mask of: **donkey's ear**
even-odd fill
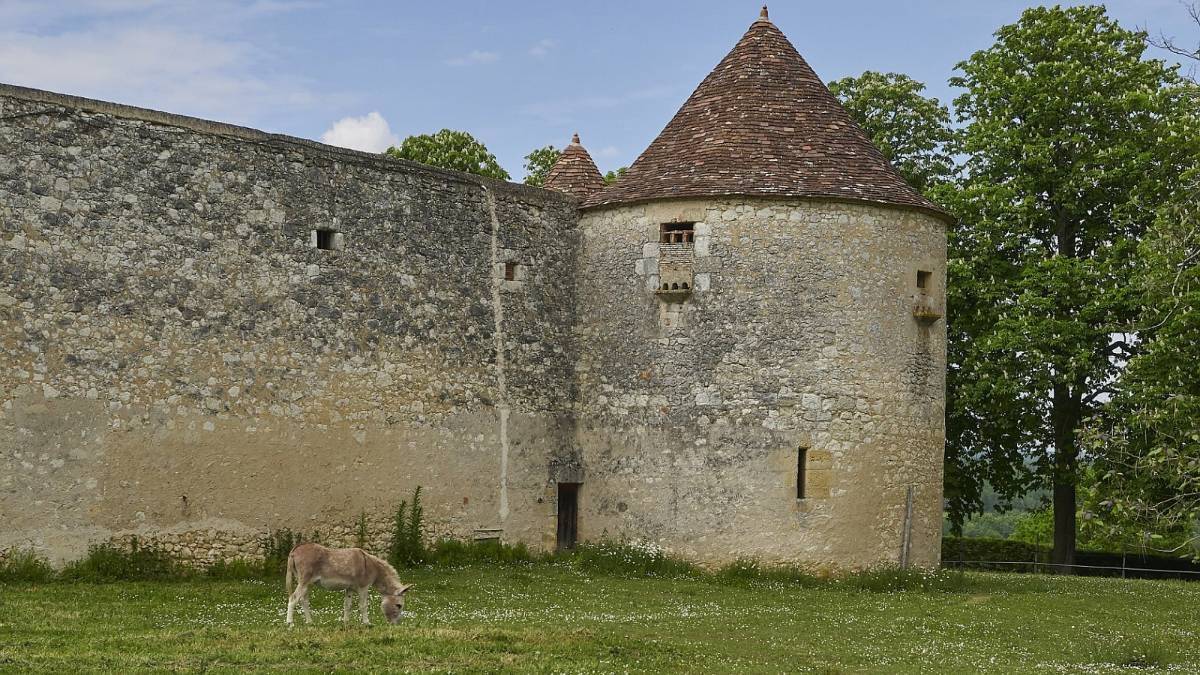
[[[403,594],[413,587],[414,584],[410,584],[406,585],[403,585],[399,591],[398,590],[398,594]]]

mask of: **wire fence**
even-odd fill
[[[1034,560],[1018,561],[972,560],[942,560],[943,567],[985,569],[1008,566],[1016,571],[1030,571],[1034,573],[1049,573],[1060,572],[1065,568],[1076,570],[1092,570],[1096,572],[1084,572],[1085,575],[1098,576],[1109,576],[1125,578],[1174,578],[1200,581],[1200,570],[1188,569],[1142,567],[1122,564],[1118,565],[1061,564]]]

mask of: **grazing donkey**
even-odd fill
[[[413,586],[401,583],[395,570],[389,563],[358,548],[332,549],[313,543],[304,543],[295,547],[288,556],[285,585],[289,594],[286,623],[292,625],[296,603],[302,603],[306,622],[312,624],[308,593],[311,584],[316,583],[327,589],[345,591],[343,622],[349,622],[353,593],[357,591],[362,624],[369,624],[368,611],[369,590],[374,587],[382,596],[381,606],[388,623],[397,623],[403,614],[404,594]],[[292,586],[294,576],[297,582],[294,592]]]

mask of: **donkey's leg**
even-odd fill
[[[344,591],[343,623],[348,623],[350,619],[350,614],[353,598],[353,592],[350,588]]]
[[[369,611],[370,591],[369,587],[365,587],[359,590],[359,602],[361,621],[364,625],[369,625]]]
[[[310,595],[309,593],[310,587],[305,587],[302,602],[303,609],[304,611],[306,624],[312,625],[312,617],[310,605]]]
[[[286,624],[290,626],[294,624],[294,611],[297,604],[300,603],[307,590],[306,586],[301,583],[292,592],[288,599]]]

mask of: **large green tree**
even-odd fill
[[[495,156],[488,151],[485,145],[466,132],[447,129],[442,129],[436,133],[411,136],[404,139],[399,147],[392,146],[385,151],[385,155],[452,170],[465,172],[509,181],[510,176],[499,164]]]
[[[552,145],[548,145],[534,150],[524,157],[525,162],[524,167],[527,173],[523,182],[528,185],[540,187],[544,185],[545,180],[549,172],[563,152]]]
[[[1136,544],[1149,548],[1200,557],[1200,367],[1200,231],[1200,166],[1179,181],[1173,200],[1162,210],[1139,247],[1138,286],[1142,293],[1142,315],[1137,327],[1143,348],[1129,363],[1112,400],[1088,426],[1086,438],[1098,454],[1097,484],[1092,493],[1090,523],[1102,532],[1136,536]],[[1200,87],[1195,78],[1200,49],[1161,34],[1151,43],[1176,55],[1189,66],[1190,88],[1184,89],[1181,123],[1175,135],[1192,141],[1192,155],[1200,164]],[[1185,4],[1192,28],[1200,28],[1200,3]]]
[[[1137,533],[1140,546],[1200,556],[1200,301],[1200,170],[1182,182],[1178,197],[1163,210],[1139,247],[1139,273],[1135,282],[1142,295],[1142,314],[1137,331],[1144,344],[1125,370],[1113,399],[1089,426],[1085,437],[1098,456],[1098,484],[1089,515],[1110,532]],[[1200,159],[1200,143],[1194,155]]]
[[[949,205],[962,220],[951,236],[949,316],[951,339],[947,431],[947,493],[954,518],[977,505],[978,480],[985,477],[1000,493],[1019,494],[1038,482],[1052,487],[1055,562],[1073,563],[1076,531],[1076,490],[1081,463],[1078,429],[1106,397],[1133,345],[1121,336],[1137,318],[1138,292],[1129,282],[1136,271],[1135,246],[1189,158],[1172,136],[1171,119],[1179,102],[1174,93],[1178,77],[1163,62],[1145,59],[1145,34],[1121,28],[1100,6],[1060,7],[1027,9],[1017,23],[1000,28],[994,46],[971,55],[951,83],[966,90],[954,103],[963,128],[961,151],[967,155],[964,183]]]
[[[918,190],[926,192],[933,186],[947,182],[954,175],[954,163],[949,148],[952,137],[950,112],[937,99],[923,96],[925,85],[902,74],[867,71],[856,77],[848,77],[829,83],[829,89],[843,104],[856,122],[909,183]]]

